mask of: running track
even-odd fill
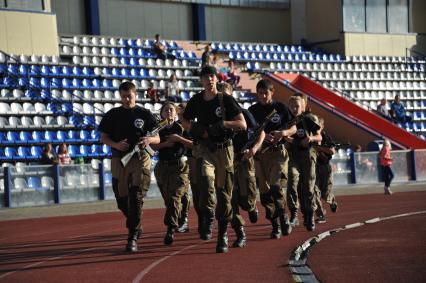
[[[117,212],[85,215],[6,221],[0,222],[0,282],[194,282],[294,282],[287,264],[292,251],[308,239],[322,232],[369,219],[413,212],[426,211],[426,190],[414,192],[397,193],[389,197],[379,194],[339,196],[339,211],[335,214],[328,212],[327,223],[318,225],[314,232],[308,232],[299,225],[290,236],[275,240],[269,239],[270,226],[263,218],[264,214],[259,205],[261,220],[256,224],[248,224],[246,230],[248,237],[248,246],[242,249],[231,248],[228,254],[215,254],[215,237],[209,243],[199,240],[195,227],[195,217],[191,218],[191,232],[176,235],[174,244],[168,248],[162,244],[165,229],[162,225],[163,209],[146,209],[143,216],[144,235],[139,241],[139,253],[129,254],[123,252],[126,241],[126,233],[121,215]],[[340,232],[323,240],[314,246],[308,256],[308,264],[318,280],[322,282],[426,282],[426,213],[383,221]],[[230,228],[230,244],[236,238]]]

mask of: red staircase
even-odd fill
[[[401,148],[410,149],[426,149],[426,141],[410,133],[391,122],[374,113],[367,110],[348,99],[330,90],[302,75],[298,74],[271,74],[268,75],[276,87],[279,100],[286,100],[292,93],[297,92],[306,93],[309,97],[309,105],[314,113],[317,113],[325,119],[327,131],[343,142],[349,141],[359,143],[365,147],[368,143],[375,139],[389,139],[392,143]]]

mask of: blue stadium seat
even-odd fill
[[[84,116],[83,120],[83,124],[87,126],[96,126],[96,124],[95,120],[93,116]]]
[[[40,84],[41,88],[48,89],[50,89],[51,85],[50,80],[46,77],[42,77],[40,80]]]
[[[41,88],[40,81],[39,79],[32,77],[30,77],[29,85],[30,87],[35,89],[39,89]]]
[[[41,146],[32,146],[30,150],[30,151],[32,158],[36,159],[41,158],[42,152],[43,150]]]
[[[80,140],[83,141],[90,141],[90,132],[86,130],[80,130],[79,132]]]
[[[71,67],[67,66],[63,66],[61,70],[62,75],[65,76],[71,76],[72,72],[71,71]]]
[[[40,96],[43,99],[47,99],[47,100],[51,99],[51,94],[49,90],[45,89],[43,89],[42,91],[41,89]]]
[[[71,113],[73,112],[73,108],[71,103],[63,103],[61,106],[61,112],[64,113]]]
[[[71,83],[72,88],[79,89],[81,88],[81,80],[76,78],[74,78]]]
[[[69,118],[69,124],[70,122],[73,126],[77,127],[81,127],[83,124],[83,118],[79,115],[74,115]]]
[[[31,158],[31,156],[30,149],[27,147],[18,147],[16,159],[19,160],[25,160]]]
[[[6,147],[5,150],[5,155],[6,159],[13,160],[17,158],[17,153],[16,148],[10,147]]]
[[[58,89],[62,87],[62,80],[58,77],[52,77],[50,81],[50,85],[52,89]]]
[[[56,132],[49,131],[45,131],[43,135],[42,142],[51,143],[53,143],[56,139]]]
[[[37,190],[43,189],[40,178],[36,176],[30,176],[32,177],[28,177],[27,181],[28,187],[32,189]]]
[[[17,132],[13,131],[8,131],[6,135],[7,140],[7,144],[14,144],[19,140],[19,136]]]
[[[84,157],[90,157],[91,150],[89,146],[87,145],[81,145],[79,149],[80,155]]]
[[[0,160],[4,160],[8,158],[5,156],[5,152],[3,148],[4,147],[0,147]]]
[[[75,145],[69,145],[68,148],[68,152],[71,158],[76,157],[80,155],[79,148]]]
[[[78,77],[82,75],[82,72],[81,67],[77,66],[74,66],[72,69],[72,75],[73,77],[77,76]]]
[[[102,152],[103,156],[111,156],[112,152],[111,154],[111,148],[108,146],[104,144],[103,146],[102,144]]]
[[[99,131],[97,130],[91,130],[90,135],[90,141],[98,142],[100,141],[100,137],[101,135]]]
[[[19,133],[19,137],[20,143],[24,144],[28,144],[32,142],[32,138],[30,133],[26,131],[22,131]]]
[[[33,131],[31,134],[32,140],[34,143],[40,143],[43,139],[43,134],[44,132],[37,131]]]
[[[123,57],[121,58],[120,59],[120,64],[126,65],[130,65],[130,59],[127,57]]]
[[[49,76],[50,74],[50,68],[46,65],[42,65],[41,68],[41,75],[44,76]]]
[[[30,75],[33,76],[39,76],[41,74],[40,67],[37,65],[31,65],[29,72]]]
[[[93,144],[90,148],[90,151],[89,156],[92,157],[97,157],[102,156],[103,152],[102,154],[102,149],[101,145],[97,144]]]
[[[61,81],[61,87],[65,89],[70,89],[72,85],[71,80],[67,78],[63,78]]]
[[[50,74],[48,75],[53,76],[59,76],[61,75],[61,71],[59,67],[54,65],[52,66],[51,66],[50,70]]]
[[[88,77],[92,77],[94,76],[94,72],[92,68],[87,67],[83,67],[82,71],[82,75]]]
[[[180,94],[181,97],[183,101],[189,101],[190,97],[189,93],[185,91],[182,91]]]
[[[68,137],[67,133],[65,131],[61,131],[61,130],[56,132],[56,142],[66,142]]]
[[[28,67],[25,65],[20,65],[19,68],[19,74],[20,76],[24,76],[24,77],[28,75]]]
[[[4,132],[0,132],[0,144],[4,144],[6,142],[7,144],[7,138],[5,133]]]
[[[68,142],[75,142],[79,141],[80,138],[79,135],[78,131],[73,130],[69,130],[67,133],[68,138],[67,139]]]

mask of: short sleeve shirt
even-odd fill
[[[241,108],[242,112],[244,116],[247,126],[247,130],[243,132],[239,133],[236,134],[233,139],[233,143],[235,152],[239,152],[244,146],[248,141],[254,130],[257,126],[258,124],[249,110]]]
[[[208,101],[204,100],[203,95],[204,92],[200,92],[193,96],[188,102],[184,112],[183,117],[188,120],[195,120],[206,127],[208,127],[222,120],[222,116],[220,104],[218,96],[213,99]],[[225,120],[229,121],[234,119],[237,115],[241,113],[241,108],[232,96],[228,95],[223,95],[223,103],[225,110]],[[224,141],[227,139],[225,135],[222,137],[210,137],[211,141],[219,143]]]
[[[265,127],[264,130],[266,134],[270,133],[270,132],[284,128],[287,124],[292,118],[292,116],[287,107],[287,106],[279,102],[274,101],[270,104],[263,105],[258,102],[250,107],[249,110],[253,115],[256,121],[259,125],[263,124],[267,116],[275,109],[277,113],[275,113]]]
[[[115,143],[125,139],[130,145],[129,151],[131,151],[138,141],[149,132],[153,130],[157,125],[157,121],[151,112],[147,109],[137,106],[131,109],[127,109],[121,106],[112,109],[106,113],[102,119],[98,129],[99,131],[108,135]],[[115,149],[112,149],[113,156],[120,157],[124,156],[127,152],[120,152]]]
[[[297,130],[297,132],[291,137],[295,140],[291,144],[291,148],[295,150],[302,149],[300,146],[301,141],[309,134],[317,134],[319,129],[319,125],[313,120],[317,119],[315,115],[311,113],[304,113],[302,119],[296,124]]]
[[[175,160],[181,157],[185,154],[185,148],[183,144],[179,143],[175,143],[174,146],[160,149],[159,152],[159,159],[165,161]],[[167,136],[174,134],[181,136],[183,135],[184,131],[182,127],[179,123],[175,122],[170,127],[166,127],[159,131],[160,141],[160,143],[164,142],[167,140]]]

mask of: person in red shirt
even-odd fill
[[[149,86],[147,90],[146,91],[146,97],[149,98],[152,103],[155,103],[160,101],[157,90],[154,86],[153,82],[149,82]]]
[[[387,195],[391,195],[393,193],[390,189],[390,185],[394,176],[391,166],[393,159],[391,156],[391,145],[389,140],[384,140],[384,142],[382,148],[379,153],[380,164],[382,172],[383,179],[385,183],[384,189],[384,193]]]

